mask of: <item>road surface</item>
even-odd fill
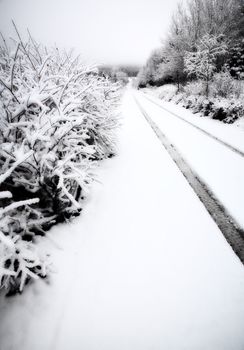
[[[214,140],[215,146],[212,151],[211,155],[217,165],[216,169],[211,168],[211,161],[207,170],[211,175],[217,170],[219,176],[225,178],[225,184],[221,191],[225,192],[227,187],[232,190],[233,185],[229,178],[224,174],[219,173],[219,167],[218,165],[221,161],[225,167],[225,154],[234,152],[238,160],[231,169],[232,173],[234,177],[242,171],[243,175],[244,161],[244,153],[239,149],[235,147],[230,143],[224,141],[213,133],[208,131],[204,128],[200,127],[193,122],[181,117],[180,113],[177,114],[169,109],[165,108],[163,104],[152,98],[146,94],[134,94],[134,95],[136,103],[149,124],[152,128],[162,144],[187,180],[188,182],[204,205],[207,210],[243,264],[244,262],[244,231],[241,226],[229,212],[229,207],[228,196],[225,200],[225,205],[218,200],[218,191],[215,191],[215,187],[211,190],[210,185],[201,178],[201,173],[197,173],[194,168],[194,162],[192,167],[182,155],[182,151],[175,146],[168,137],[168,123],[170,123],[173,115],[177,120],[184,121],[178,126],[174,125],[175,128],[180,128],[184,133],[184,123],[198,133],[205,135],[195,146],[193,138],[192,143],[197,150],[200,158],[201,156],[201,151],[208,147],[209,139]],[[236,203],[241,205],[239,198],[244,197],[244,186],[241,180],[238,184],[239,188],[235,183],[233,190],[236,196]],[[142,105],[143,100],[142,96],[150,101],[149,107],[150,115]],[[151,102],[155,105],[159,106],[162,111],[151,111]],[[219,145],[223,146],[220,153],[215,151]],[[188,152],[188,159],[191,160],[191,152]],[[187,131],[183,138],[189,138]],[[156,122],[153,120],[156,115]],[[162,119],[167,119],[165,123]],[[175,139],[177,144],[178,139]],[[243,179],[243,176],[238,178]]]

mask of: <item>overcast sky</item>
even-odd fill
[[[39,40],[44,44],[51,44],[55,43],[59,46],[69,48],[74,47],[78,53],[81,53],[85,59],[92,60],[98,63],[113,64],[123,63],[139,64],[143,64],[152,50],[160,45],[160,39],[166,35],[172,13],[176,6],[178,0],[0,0],[0,30],[7,36],[11,35],[13,31],[11,27],[11,17],[15,22],[22,33],[28,27],[35,38]]]

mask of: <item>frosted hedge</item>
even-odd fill
[[[79,58],[57,48],[48,49],[37,44],[29,34],[28,42],[23,42],[17,31],[18,39],[10,49],[3,38],[0,48],[0,286],[6,288],[9,293],[17,290],[22,291],[27,280],[46,275],[46,258],[39,255],[35,243],[35,235],[43,235],[50,226],[73,215],[78,215],[81,210],[81,200],[87,193],[90,184],[94,177],[93,171],[99,161],[114,154],[115,132],[118,122],[116,109],[119,97],[119,86],[107,79],[98,75],[97,68],[82,63]]]

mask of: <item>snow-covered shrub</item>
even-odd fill
[[[33,198],[28,200],[14,201],[12,199],[12,193],[8,191],[0,191],[0,287],[3,287],[7,289],[9,295],[17,291],[22,291],[24,286],[31,278],[35,279],[46,276],[47,268],[46,255],[42,256],[34,245],[32,241],[27,241],[23,238],[30,232],[31,227],[33,227],[39,220],[34,218],[41,216],[39,212],[31,207],[39,202],[39,198]],[[0,186],[10,176],[17,166],[26,161],[32,153],[30,153],[19,159],[10,167],[6,171],[0,175]]]
[[[163,86],[159,88],[159,92],[160,92],[158,97],[161,98],[162,98],[162,96],[166,97],[167,100],[171,100],[176,93],[177,93],[177,89],[176,85],[170,84],[166,84],[168,85],[163,85]]]
[[[201,112],[204,116],[208,116],[210,114],[213,102],[208,99],[205,98],[207,97],[200,95],[191,95],[189,96],[183,96],[182,99],[182,104],[185,108],[190,109],[195,113]]]
[[[167,85],[157,88],[145,89],[146,94],[150,91],[154,95],[161,99],[175,103],[180,104],[187,109],[191,109],[193,113],[199,113],[203,116],[208,116],[211,118],[227,123],[233,123],[237,120],[244,117],[243,90],[244,85],[242,81],[234,80],[233,83],[232,94],[226,98],[212,95],[206,98],[204,90],[204,83],[197,81],[189,83],[185,86],[183,91],[177,93],[177,86],[174,90],[171,84],[169,85],[170,95],[167,91]],[[238,94],[234,91],[238,90]]]
[[[146,93],[147,93],[151,94],[160,99],[164,99],[168,101],[169,101],[174,97],[177,92],[177,86],[172,84],[166,84],[159,87],[149,86],[151,87],[145,88],[142,90]]]
[[[244,117],[244,107],[242,102],[235,99],[227,98],[211,98],[207,99],[203,96],[183,96],[181,102],[182,106],[188,109],[191,109],[193,113],[201,113],[201,115],[210,117],[217,120],[222,121],[225,123],[234,123],[238,119]]]
[[[205,95],[205,84],[203,80],[196,80],[194,81],[189,82],[184,86],[184,90],[183,90],[186,96],[189,97],[187,96]]]
[[[243,102],[234,98],[232,99],[226,98],[219,98],[214,100],[213,105],[213,112],[211,115],[212,118],[215,119],[222,121],[225,123],[232,123],[236,121],[237,119],[242,118],[244,117],[244,107]]]
[[[1,234],[0,249],[6,251],[11,255],[13,244],[22,244],[29,252],[29,244],[25,240],[32,241],[35,234],[43,234],[53,223],[78,214],[81,210],[80,199],[86,195],[89,185],[93,179],[93,169],[98,161],[113,155],[115,151],[115,129],[119,123],[116,110],[120,93],[118,85],[103,77],[99,76],[97,68],[83,64],[78,57],[73,57],[72,53],[68,53],[55,48],[48,49],[39,45],[30,36],[28,42],[23,43],[17,31],[18,39],[11,51],[5,41],[0,47],[0,175],[3,179],[0,183],[0,190],[12,195],[7,198],[0,199],[0,204],[5,208],[1,210],[0,226]],[[28,261],[31,265],[30,271],[41,266],[30,257]],[[25,206],[15,208],[14,202],[29,200]],[[4,278],[0,282],[0,286],[9,286],[8,279]],[[22,263],[14,263],[15,273],[18,266],[23,267]],[[7,268],[10,263],[5,261],[2,268]],[[9,207],[7,219],[5,215],[6,207]],[[38,205],[33,202],[34,198],[38,198]],[[23,287],[23,278],[18,286]],[[17,277],[14,273],[11,278]]]
[[[217,96],[224,97],[224,98],[232,96],[234,92],[235,82],[235,81],[232,77],[228,71],[221,71],[223,72],[215,73],[213,77],[213,81],[211,85],[211,94],[215,97]]]

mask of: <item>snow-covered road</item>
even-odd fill
[[[241,149],[236,148],[232,144],[225,141],[220,137],[215,135],[218,124],[213,124],[211,132],[197,125],[199,117],[195,117],[183,108],[176,114],[174,110],[176,106],[172,104],[170,109],[166,108],[160,100],[152,99],[149,95],[136,93],[135,100],[139,108],[147,121],[152,128],[164,147],[167,151],[189,183],[221,231],[244,265],[244,230],[235,217],[239,215],[241,220],[243,219],[243,207],[239,208],[238,204],[240,203],[239,196],[244,195],[244,187],[241,180],[234,186],[225,173],[221,174],[218,166],[214,168],[210,167],[211,162],[205,164],[209,166],[202,175],[200,165],[202,152],[209,147],[209,140],[215,142],[211,145],[212,149],[210,159],[215,160],[217,165],[222,162],[222,169],[226,160],[226,155],[234,154],[238,156],[231,165],[231,174],[235,176],[241,169],[244,175],[244,154]],[[218,175],[225,178],[225,185],[215,188],[217,183],[216,170]],[[226,193],[232,191],[236,195],[235,201],[231,201]],[[192,145],[197,150],[199,159],[192,157]],[[197,129],[197,134],[205,135],[196,142],[195,135]],[[146,108],[141,106],[145,101],[145,96],[150,103],[146,104]],[[179,128],[181,132],[181,136],[175,137]],[[217,198],[221,197],[221,193],[224,200],[224,204]],[[159,109],[150,109],[153,101],[153,107],[159,106]],[[191,149],[187,148],[187,144],[191,145]],[[187,114],[186,118],[180,116]],[[236,216],[230,214],[231,210]],[[188,120],[190,116],[193,120]],[[186,124],[187,128],[183,129]],[[241,131],[242,136],[243,138],[243,131]],[[223,146],[220,149],[219,145]],[[180,148],[175,145],[178,144]],[[235,208],[238,209],[237,213]]]
[[[42,280],[28,287],[23,295],[10,299],[0,298],[0,350],[7,350],[163,350],[244,350],[244,269],[205,208],[143,117],[133,98],[132,93],[128,89],[123,100],[123,125],[119,133],[118,156],[103,163],[98,175],[99,182],[95,183],[82,215],[71,223],[54,227],[49,234],[51,241],[45,244],[52,255],[56,270],[48,284]],[[206,159],[210,157],[210,167],[215,165],[210,156],[212,149],[210,144],[201,158],[206,168]],[[179,127],[175,132],[183,144],[182,131]],[[195,145],[191,145],[187,135],[186,144],[197,153]],[[196,134],[196,142],[201,138]],[[229,166],[225,171],[229,174]]]
[[[169,139],[180,151],[182,155],[199,176],[203,179],[223,205],[230,213],[240,226],[244,229],[244,157],[240,155],[244,150],[244,132],[232,126],[205,118],[196,117],[190,112],[178,106],[168,103],[163,103],[163,107],[167,107],[168,110],[184,118],[188,123],[184,122],[170,113],[160,108],[160,100],[154,98],[155,101],[159,103],[159,107],[147,99],[141,94],[137,94],[138,99],[152,119],[157,125],[166,135]],[[189,123],[193,123],[197,126],[230,145],[235,149],[240,151],[240,154],[234,151],[200,131],[193,127]]]

